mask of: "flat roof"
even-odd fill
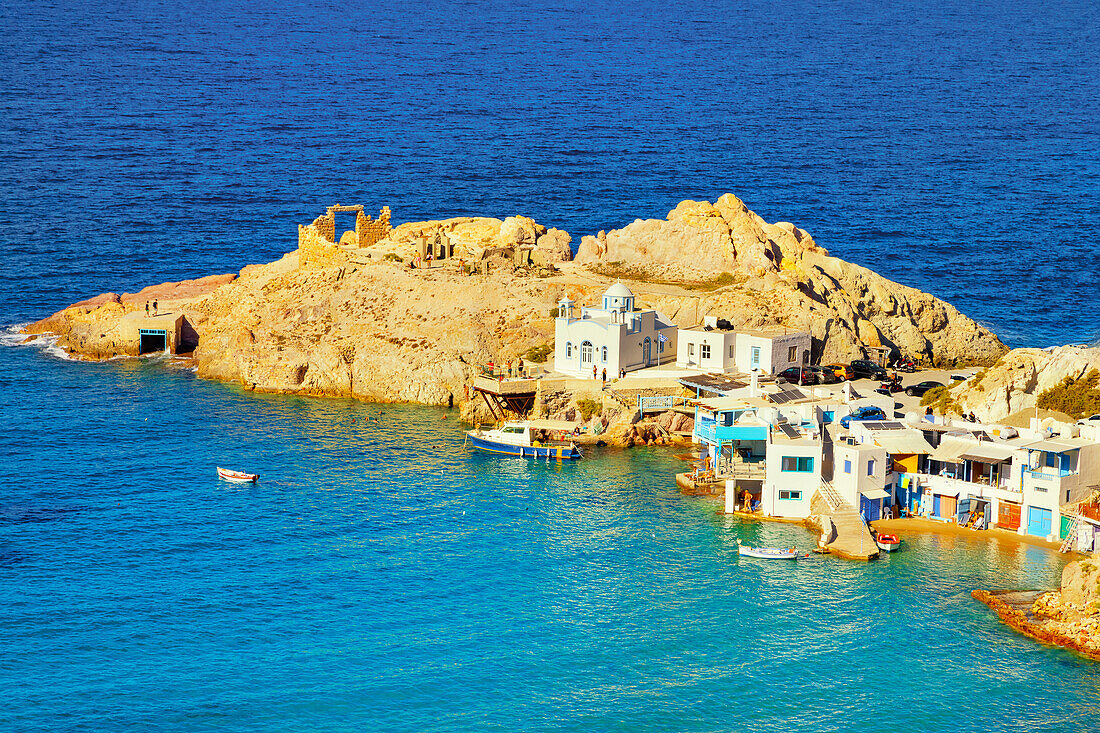
[[[1060,453],[1078,449],[1093,444],[1093,441],[1079,439],[1065,438],[1047,439],[1021,444],[1018,447],[1030,450],[1038,450],[1056,453]]]
[[[701,374],[681,378],[677,380],[684,386],[695,389],[702,389],[713,392],[719,393],[748,386],[744,376],[739,374],[735,377],[729,375],[709,374]]]
[[[933,453],[932,447],[924,438],[919,431],[911,430],[889,431],[875,432],[871,436],[875,443],[884,448],[889,453],[893,455],[915,455],[922,454],[927,455]]]

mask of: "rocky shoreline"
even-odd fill
[[[430,404],[464,404],[479,364],[526,358],[554,341],[554,305],[564,295],[581,304],[592,303],[616,278],[628,284],[642,305],[660,310],[682,326],[694,325],[712,313],[744,328],[783,326],[811,333],[814,361],[860,359],[864,347],[885,347],[944,366],[992,364],[1008,350],[993,333],[936,298],[829,255],[808,233],[788,223],[769,224],[729,193],[714,203],[682,201],[665,220],[638,220],[622,229],[583,238],[576,260],[570,260],[569,234],[522,217],[465,217],[390,226],[388,209],[375,221],[358,207],[329,207],[341,211],[356,209],[356,229],[337,237],[332,211],[299,229],[299,248],[272,263],[247,266],[242,272],[150,287],[134,295],[108,293],[77,303],[25,328],[26,335],[55,334],[58,346],[74,357],[95,360],[138,354],[120,323],[156,299],[160,313],[183,314],[180,344],[191,351],[199,377],[238,383],[253,391]],[[609,411],[597,416],[608,425],[618,418],[613,404],[601,399]],[[629,430],[617,439],[648,443],[661,433],[628,436]],[[444,258],[428,262],[424,252]]]
[[[1040,642],[1068,649],[1093,660],[1100,661],[1100,559],[1094,558],[1074,562],[1067,565],[1063,571],[1060,590],[1048,592],[1038,591],[998,591],[974,590],[972,596],[992,609],[1004,623],[1019,632]]]

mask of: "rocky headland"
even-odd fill
[[[985,369],[953,390],[953,399],[960,413],[973,412],[984,421],[995,422],[1020,411],[1045,406],[1039,404],[1040,396],[1061,384],[1068,378],[1072,380],[1085,379],[1094,370],[1100,370],[1100,348],[1088,348],[1076,346],[1064,346],[1051,349],[1022,348],[1012,350]],[[1079,412],[1068,417],[1086,416]]]
[[[994,592],[975,590],[971,595],[993,609],[1004,622],[1021,633],[1045,643],[1065,647],[1094,660],[1100,660],[1100,556],[1069,563],[1063,570],[1060,590],[1044,593],[1034,591],[1006,591]]]
[[[358,207],[334,207],[310,224],[299,226],[299,247],[273,263],[247,266],[239,273],[155,286],[134,294],[104,294],[73,305],[25,328],[27,334],[53,334],[59,347],[79,358],[98,359],[137,354],[137,345],[124,337],[119,321],[156,298],[160,311],[184,315],[182,343],[190,349],[200,377],[236,382],[251,390],[431,404],[462,402],[479,363],[518,358],[553,342],[555,305],[565,294],[580,304],[593,303],[616,278],[628,284],[642,305],[660,310],[682,326],[695,325],[710,313],[744,327],[784,326],[811,332],[816,360],[860,358],[863,346],[880,346],[942,366],[993,364],[1008,351],[993,333],[939,299],[827,254],[807,232],[789,223],[769,224],[729,193],[714,203],[683,201],[663,220],[638,220],[621,229],[582,238],[576,258],[571,259],[571,235],[525,218],[463,217],[391,226],[388,208],[375,220]],[[336,237],[335,213],[354,212],[356,228]]]

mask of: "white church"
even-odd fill
[[[606,370],[608,380],[619,377],[620,370],[631,371],[675,360],[677,328],[668,318],[655,310],[636,309],[634,293],[620,283],[615,283],[603,294],[602,307],[584,307],[578,318],[574,312],[574,302],[565,297],[559,303],[555,343],[555,370],[561,373],[584,378],[599,376]]]

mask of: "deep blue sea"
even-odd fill
[[[0,731],[798,730],[1057,731],[1095,729],[1100,715],[1100,667],[1018,637],[968,596],[973,587],[1051,587],[1064,560],[1044,550],[914,535],[903,553],[866,565],[827,560],[777,565],[738,559],[734,540],[811,547],[813,538],[795,527],[743,524],[718,516],[714,503],[679,496],[670,476],[682,464],[664,450],[597,451],[576,465],[538,465],[465,453],[454,415],[441,410],[255,395],[200,380],[171,360],[79,364],[29,346],[0,352]],[[334,202],[392,206],[395,220],[522,213],[579,236],[664,214],[680,200],[733,192],[768,220],[798,223],[833,253],[945,298],[1016,346],[1100,340],[1096,231],[1100,218],[1100,5],[1093,2],[725,3],[344,3],[3,0],[0,12],[0,327],[37,319],[81,298],[267,262],[296,247],[296,229]],[[261,472],[255,488],[217,482],[217,463]]]

